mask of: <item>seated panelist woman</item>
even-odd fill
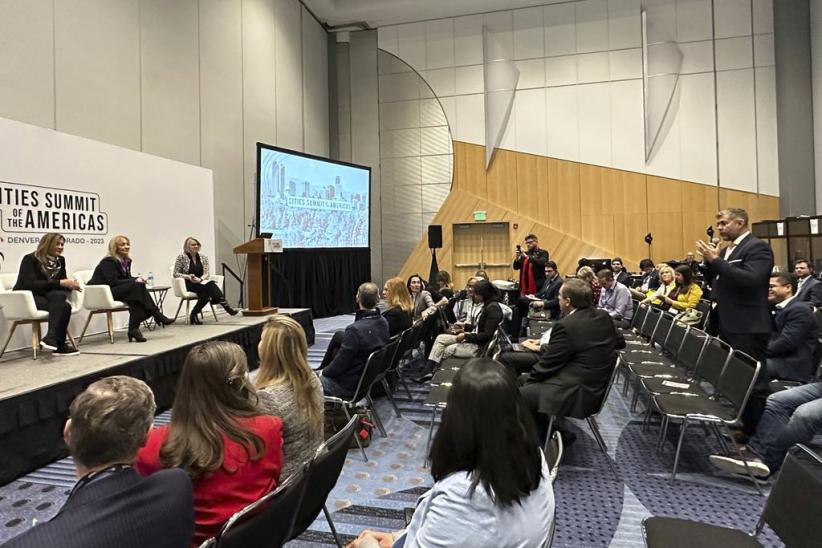
[[[201,324],[199,317],[200,312],[208,302],[222,306],[229,315],[236,315],[237,311],[228,304],[221,290],[215,281],[208,279],[210,274],[208,257],[199,253],[201,245],[197,239],[190,237],[185,240],[182,253],[175,260],[173,276],[177,278],[184,278],[187,291],[195,293],[198,299],[189,319],[191,324]]]
[[[59,356],[77,355],[80,351],[66,343],[66,336],[71,314],[71,306],[68,301],[72,291],[82,291],[77,280],[67,278],[65,260],[62,256],[65,240],[62,235],[55,233],[48,233],[41,238],[35,251],[23,257],[14,290],[26,290],[32,293],[37,309],[49,312],[47,335],[39,342],[42,348],[52,351]]]
[[[95,269],[88,285],[107,285],[111,288],[112,296],[116,300],[125,302],[129,307],[129,320],[128,335],[129,341],[146,342],[139,328],[140,323],[149,317],[153,317],[158,324],[167,325],[174,323],[174,320],[163,315],[146,289],[146,281],[141,277],[131,277],[130,241],[126,236],[118,235],[111,239],[108,245],[109,255],[103,258]]]

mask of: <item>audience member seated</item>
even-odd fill
[[[446,271],[442,270],[437,273],[432,289],[431,287],[432,298],[433,298],[435,302],[439,301],[443,298],[450,299],[454,297],[454,292],[450,274]]]
[[[624,267],[623,260],[619,257],[614,257],[611,262],[611,267],[614,274],[616,281],[624,285],[628,286],[630,281],[630,275]]]
[[[699,261],[695,260],[695,255],[692,251],[688,251],[685,258],[683,261],[684,264],[688,266],[691,270],[693,274],[697,274],[699,271]]]
[[[413,321],[427,318],[431,314],[436,313],[436,304],[430,293],[425,287],[425,283],[417,273],[408,278],[406,285],[414,305],[413,314]]]
[[[320,379],[325,395],[343,398],[353,397],[364,367],[370,354],[386,345],[389,340],[388,322],[380,314],[376,307],[379,299],[378,288],[375,284],[368,282],[360,285],[356,297],[358,309],[353,323],[346,327],[339,349],[335,353],[327,352],[321,365]]]
[[[395,277],[386,280],[383,290],[383,297],[386,302],[386,308],[382,315],[388,323],[389,329],[389,336],[392,337],[402,332],[411,327],[414,305],[406,285],[401,278]]]
[[[675,270],[675,287],[663,297],[664,304],[669,307],[672,312],[680,312],[695,308],[702,297],[702,290],[697,284],[693,282],[693,273],[690,267],[686,265],[680,265]]]
[[[554,319],[559,316],[558,295],[558,291],[563,281],[561,276],[559,275],[557,266],[554,261],[547,261],[545,268],[545,281],[539,291],[536,295],[527,295],[519,297],[512,319],[513,326],[511,335],[514,337],[525,335],[522,331],[524,329],[523,320],[527,319],[530,310],[539,311],[544,310],[547,314],[549,318]]]
[[[822,382],[815,382],[775,393],[767,398],[763,415],[757,426],[755,434],[749,439],[746,447],[742,449],[744,461],[734,457],[719,455],[710,455],[710,462],[725,472],[747,476],[745,464],[747,464],[753,476],[761,479],[770,478],[779,470],[788,449],[795,444],[807,444],[818,434],[822,434]]]
[[[514,254],[512,268],[519,271],[519,287],[521,296],[531,295],[535,295],[543,285],[545,280],[545,268],[546,264],[549,259],[549,255],[547,251],[539,248],[538,237],[532,233],[525,236],[524,243],[526,248],[523,252],[519,244]]]
[[[256,392],[249,379],[245,352],[238,345],[225,341],[211,341],[195,346],[188,354],[180,374],[170,424],[151,431],[146,444],[139,452],[136,467],[142,475],[148,476],[162,469],[181,468],[191,478],[194,488],[195,530],[193,541],[195,545],[217,534],[224,523],[233,514],[278,486],[283,460],[281,418],[262,414],[257,405]]]
[[[487,280],[489,280],[489,276],[485,270],[480,269],[475,272],[474,277],[478,277]]]
[[[9,548],[40,548],[47,547],[78,548],[98,547],[141,548],[147,547],[184,548],[188,546],[194,532],[194,516],[192,486],[184,471],[177,469],[165,470],[143,479],[132,466],[151,429],[155,408],[154,398],[150,388],[142,381],[128,376],[113,376],[94,382],[72,401],[63,435],[75,463],[77,480],[64,505],[53,518],[34,527],[3,545]]]
[[[597,276],[603,287],[599,302],[599,308],[603,309],[610,315],[617,327],[626,328],[630,326],[630,321],[633,316],[633,304],[630,291],[623,285],[616,282],[611,271],[603,269],[598,272]]]
[[[565,416],[584,417],[595,412],[607,388],[617,356],[617,349],[625,347],[624,337],[606,312],[593,307],[591,290],[588,284],[580,280],[568,279],[560,289],[560,306],[564,317],[553,325],[548,343],[542,346],[538,355],[533,356],[534,365],[528,374],[523,376],[521,390],[526,407],[537,417],[543,433],[547,428],[547,416],[561,417]]]
[[[466,289],[460,292],[458,299],[455,303],[453,310],[454,316],[458,322],[475,325],[484,304],[476,302],[473,296],[473,289],[475,284],[480,280],[485,278],[473,277],[468,280],[466,285]]]
[[[655,289],[650,289],[645,292],[645,296],[641,302],[646,303],[650,303],[656,305],[661,305],[663,301],[675,288],[675,277],[673,268],[666,264],[660,267],[658,271],[659,277],[659,286]]]
[[[495,336],[497,329],[503,318],[503,312],[499,304],[496,290],[489,281],[480,279],[476,282],[473,289],[473,300],[478,303],[482,303],[483,307],[476,324],[455,324],[454,333],[444,333],[437,336],[433,345],[422,377],[414,380],[420,382],[430,380],[435,370],[443,360],[451,356],[462,357],[472,357]]]
[[[797,284],[797,277],[790,273],[775,273],[770,276],[768,300],[773,306],[775,331],[771,334],[766,353],[766,365],[769,379],[774,379],[807,382],[811,379],[816,369],[815,356],[817,345],[817,325],[809,306],[794,296],[794,288]]]
[[[270,316],[263,329],[258,349],[260,364],[255,383],[259,400],[259,408],[267,414],[279,417],[282,421],[284,463],[281,472],[281,480],[285,480],[313,457],[317,449],[324,439],[324,410],[322,385],[308,364],[306,335],[302,327],[293,319],[283,314]]]
[[[406,530],[396,534],[367,531],[350,545],[355,548],[383,547],[426,548],[436,546],[461,546],[477,548],[545,547],[553,526],[555,501],[547,465],[540,449],[531,419],[525,411],[514,379],[497,363],[490,359],[476,358],[466,363],[457,374],[450,390],[440,426],[434,438],[430,453],[433,487],[419,499],[412,519]]]
[[[158,324],[167,325],[174,323],[174,319],[167,318],[158,308],[156,304],[146,289],[146,280],[141,277],[132,277],[131,273],[130,240],[122,235],[117,235],[111,239],[108,245],[108,255],[102,259],[95,269],[88,285],[108,285],[115,300],[125,302],[129,308],[128,337],[129,341],[146,342],[139,328],[141,322],[152,316]]]
[[[797,259],[794,264],[794,272],[798,278],[798,288],[795,293],[796,300],[808,303],[815,307],[822,307],[822,283],[815,277],[812,265],[806,259]]]
[[[649,290],[655,290],[659,287],[660,283],[659,273],[651,259],[642,259],[639,264],[640,270],[642,273],[641,283],[639,289],[632,289],[631,292],[633,296],[639,299],[643,299],[646,297]]]
[[[68,301],[72,291],[81,291],[79,283],[73,279],[68,279],[66,272],[65,259],[62,255],[66,238],[56,233],[46,233],[40,240],[35,252],[25,255],[21,262],[14,290],[26,290],[31,292],[38,310],[43,310],[49,312],[47,335],[40,340],[40,346],[58,356],[67,356],[80,354],[77,349],[66,343],[66,336],[71,316],[71,306]]]
[[[173,278],[184,278],[186,290],[196,294],[198,298],[196,303],[190,314],[190,325],[202,324],[199,318],[199,314],[206,304],[221,305],[229,315],[236,315],[237,311],[228,304],[221,290],[213,280],[209,280],[210,271],[208,257],[200,253],[201,244],[196,238],[190,237],[184,241],[183,253],[177,256],[173,269]]]
[[[593,303],[598,304],[601,296],[602,286],[599,280],[590,266],[582,266],[577,272],[577,278],[578,278],[588,283],[591,288]]]

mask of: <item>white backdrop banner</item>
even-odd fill
[[[132,275],[153,273],[156,285],[170,285],[171,267],[187,236],[195,236],[203,245],[203,253],[213,259],[215,230],[213,200],[213,179],[211,170],[6,119],[0,117],[0,273],[17,272],[22,257],[34,250],[41,236],[48,232],[58,232],[66,236],[65,255],[69,276],[80,270],[92,270],[106,253],[109,239],[118,234],[127,235],[131,241]],[[71,327],[72,333],[79,334],[86,317],[84,312],[73,317]],[[20,333],[10,348],[25,346],[29,336],[25,328]],[[164,307],[166,314],[173,314],[178,303],[170,293]],[[106,329],[103,316],[94,321],[88,331],[95,332]],[[125,325],[127,314],[114,314],[118,325]],[[7,327],[4,322],[0,329],[0,338],[5,339]],[[218,274],[217,265],[211,260],[213,274]]]

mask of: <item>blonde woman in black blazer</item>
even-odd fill
[[[187,237],[184,243],[183,253],[178,256],[175,261],[173,276],[177,278],[184,278],[187,291],[194,293],[199,297],[195,306],[191,312],[189,320],[192,325],[202,324],[198,317],[200,312],[208,302],[222,306],[229,315],[236,315],[237,311],[228,304],[221,290],[214,281],[207,281],[210,273],[208,257],[199,253],[201,246],[200,242],[194,237]]]

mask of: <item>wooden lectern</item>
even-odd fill
[[[275,252],[282,252],[282,241],[258,237],[233,248],[233,253],[247,255],[248,308],[242,311],[245,316],[262,316],[277,313],[278,308],[271,306],[271,283],[270,266],[268,254]]]

